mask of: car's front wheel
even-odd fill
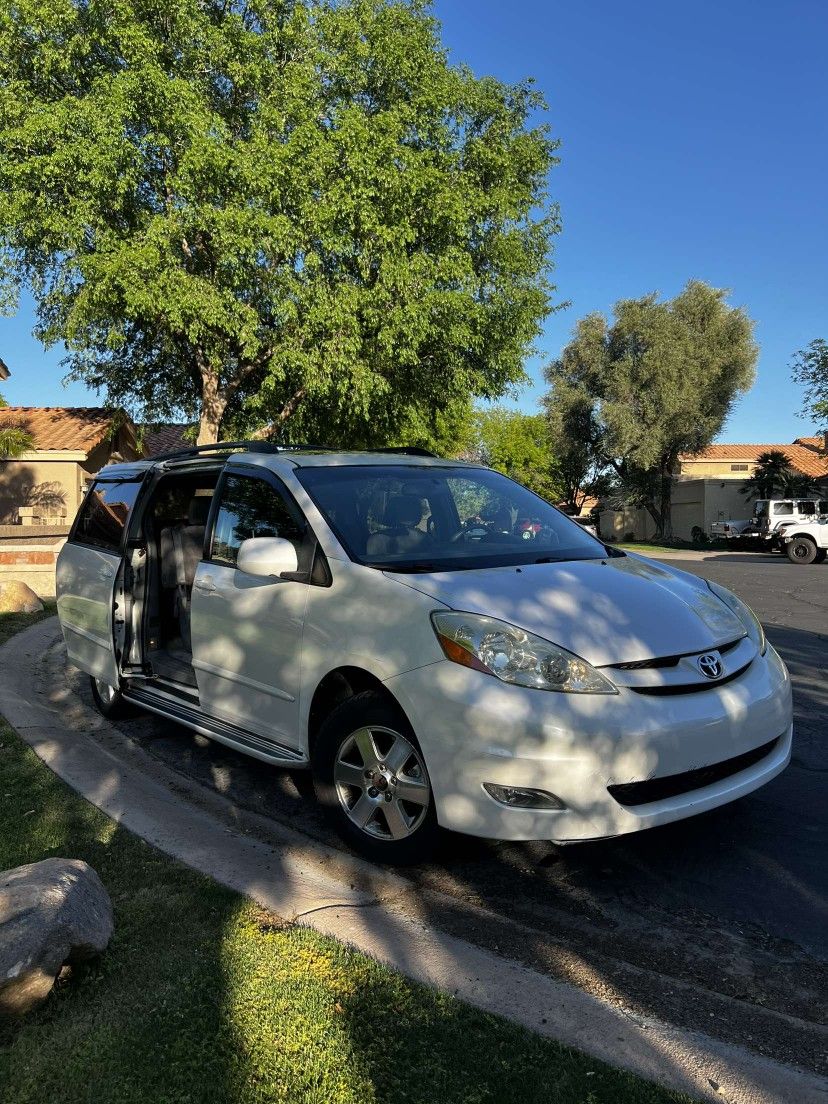
[[[107,718],[114,719],[125,717],[131,714],[132,708],[123,698],[119,689],[104,681],[90,675],[90,681],[92,696],[99,711]]]
[[[365,691],[340,703],[323,722],[314,744],[312,762],[316,795],[338,832],[352,848],[373,861],[404,866],[426,860],[434,847],[438,833],[433,794],[423,754],[406,718],[393,702],[376,691]]]
[[[817,559],[818,551],[817,547],[814,541],[807,537],[797,537],[788,542],[786,550],[789,560],[794,563],[807,565],[813,563]]]

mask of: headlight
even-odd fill
[[[603,675],[583,659],[545,640],[507,623],[483,615],[453,612],[436,612],[431,615],[435,631],[446,656],[451,661],[494,676],[505,682],[544,690],[561,692],[614,694],[618,691]]]
[[[743,624],[750,637],[756,644],[760,654],[764,655],[767,648],[766,636],[762,625],[752,609],[731,591],[710,580],[706,580],[709,588],[716,596],[730,608]]]

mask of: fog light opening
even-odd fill
[[[491,783],[484,783],[483,787],[489,796],[499,803],[509,808],[522,809],[555,810],[562,810],[566,808],[565,803],[557,796],[549,792],[532,788],[503,786]]]

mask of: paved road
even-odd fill
[[[824,1069],[825,1037],[815,1025],[825,1023],[828,946],[828,803],[825,799],[828,702],[828,564],[802,568],[776,557],[724,557],[676,564],[732,588],[758,612],[772,640],[790,667],[795,687],[796,733],[793,764],[781,777],[742,801],[685,822],[610,841],[565,848],[547,844],[500,844],[446,835],[438,862],[411,873],[412,905],[424,920],[572,981],[638,1013],[701,1029],[810,1068]],[[151,753],[232,797],[237,803],[333,843],[308,792],[305,777],[274,770],[153,717],[140,717],[122,726]],[[79,694],[86,694],[82,678],[74,679]]]

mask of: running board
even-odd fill
[[[266,762],[276,765],[296,767],[306,767],[309,760],[296,750],[250,733],[231,724],[215,718],[207,718],[200,710],[191,708],[166,693],[128,687],[122,690],[123,699],[184,726],[198,733]]]

